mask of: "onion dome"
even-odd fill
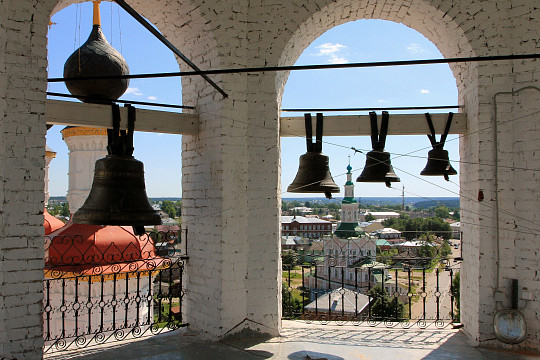
[[[156,250],[152,239],[148,236],[135,236],[131,227],[76,224],[70,220],[64,227],[50,234],[46,242],[45,269],[48,270],[89,275],[136,271],[153,270],[159,267],[167,266],[167,259],[156,256]]]
[[[44,212],[44,222],[45,234],[46,236],[55,231],[63,227],[65,223],[48,213],[47,209],[45,209]]]
[[[99,6],[100,1],[94,1],[94,25],[87,41],[68,58],[64,66],[64,77],[68,78],[73,77],[111,76],[118,75],[129,75],[129,70],[128,65],[122,55],[108,43],[101,29]],[[88,80],[66,80],[66,85],[71,94],[82,97],[78,100],[85,102],[91,102],[108,103],[119,98],[127,90],[129,83],[129,79],[92,79]],[[109,99],[100,101],[99,99]]]

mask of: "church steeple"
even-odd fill
[[[359,209],[357,201],[354,198],[354,184],[352,181],[352,168],[350,164],[350,157],[349,159],[349,163],[347,167],[347,181],[344,186],[344,197],[342,201],[341,210],[341,223],[336,230],[336,235],[342,237],[350,237],[356,235],[355,229],[358,225]]]
[[[354,184],[352,181],[352,171],[351,173],[352,168],[349,160],[349,163],[347,167],[347,181],[344,187],[344,201],[351,202],[356,202],[356,200],[354,200]]]

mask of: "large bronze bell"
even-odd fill
[[[370,112],[371,130],[371,139],[373,150],[366,155],[366,164],[361,174],[356,180],[358,182],[384,182],[388,188],[391,186],[391,182],[400,182],[399,178],[394,172],[390,158],[390,153],[384,151],[385,144],[388,128],[389,116],[388,112],[384,111],[382,113],[381,132],[378,134],[377,116],[375,112]]]
[[[449,175],[456,175],[457,171],[451,166],[449,159],[448,151],[444,150],[443,147],[450,128],[453,116],[454,115],[450,111],[446,124],[444,133],[442,134],[439,142],[436,141],[435,135],[435,131],[431,117],[429,113],[425,114],[431,134],[427,135],[433,147],[433,149],[428,152],[428,160],[425,168],[421,171],[420,175],[427,176],[443,176],[445,180],[449,181]]]
[[[113,104],[113,129],[108,129],[109,143],[107,149],[109,154],[104,158],[96,161],[92,188],[84,204],[73,216],[73,222],[80,224],[103,225],[116,225],[133,226],[136,235],[144,234],[144,225],[161,225],[161,219],[158,213],[152,208],[146,194],[145,188],[143,163],[133,158],[133,133],[135,113],[135,108],[129,106],[128,110],[129,118],[127,131],[119,131],[120,118],[118,105]]]
[[[333,193],[339,193],[339,187],[334,181],[330,173],[329,166],[329,157],[321,153],[322,149],[323,115],[317,112],[316,144],[312,144],[312,121],[311,114],[305,114],[306,137],[307,147],[307,152],[300,157],[299,168],[295,178],[286,191],[294,193],[324,193],[327,198],[331,198]]]

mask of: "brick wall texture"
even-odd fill
[[[279,243],[280,176],[279,107],[287,73],[213,75],[213,79],[230,95],[226,100],[199,77],[182,78],[183,103],[196,106],[201,122],[198,136],[182,136],[183,226],[189,228],[189,274],[186,310],[191,329],[213,340],[246,328],[276,336],[280,330],[280,272]],[[521,169],[540,169],[539,91],[530,86],[540,86],[539,60],[452,64],[460,99],[468,116],[468,132],[461,140],[461,185],[464,265],[462,271],[462,319],[466,332],[475,343],[503,346],[493,339],[493,312],[509,306],[509,283],[512,278],[520,279],[523,312],[527,318],[529,335],[521,347],[537,347],[540,342],[540,289],[538,224],[540,219],[539,181],[535,171]],[[291,65],[314,39],[336,25],[364,18],[400,22],[424,34],[447,57],[539,52],[540,9],[537,0],[273,0],[239,0],[221,1],[199,0],[132,0],[128,3],[152,22],[173,43],[203,69],[255,66]],[[70,0],[0,0],[0,359],[40,358],[42,354],[41,311],[43,264],[43,186],[46,118],[45,107],[47,52],[47,27],[49,16],[76,1]],[[486,197],[481,203],[476,198],[480,189]]]

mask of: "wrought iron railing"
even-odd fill
[[[187,325],[183,319],[182,308],[185,291],[184,286],[185,265],[188,257],[177,252],[176,247],[179,240],[178,233],[152,233],[138,237],[130,235],[115,242],[101,243],[98,235],[96,240],[87,235],[64,235],[47,237],[45,243],[46,264],[44,286],[44,327],[45,353],[97,345],[114,340],[121,340],[140,337],[177,329]]]
[[[459,240],[446,240],[432,236],[413,242],[397,239],[391,243],[384,241],[382,246],[380,240],[368,237],[343,239],[331,237],[309,242],[292,250],[283,250],[283,271],[282,311],[284,318],[311,321],[361,324],[409,327],[415,325],[421,328],[433,326],[440,328],[459,323],[459,270],[461,261]]]

